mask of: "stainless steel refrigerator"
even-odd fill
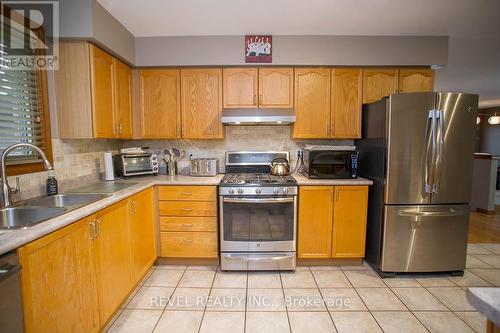
[[[465,267],[472,175],[472,169],[478,99],[478,95],[458,93],[401,93],[391,95],[377,102],[364,105],[362,120],[362,138],[356,142],[359,153],[358,175],[373,180],[374,184],[370,189],[368,215],[366,259],[381,275],[390,275],[400,272],[430,272],[447,271],[462,275]]]

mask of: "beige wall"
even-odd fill
[[[397,65],[446,65],[448,56],[448,37],[440,36],[429,37],[425,36],[290,36],[281,35],[273,37],[273,65]],[[185,66],[208,65],[244,65],[244,36],[202,36],[166,37],[138,37],[135,42],[137,66]]]

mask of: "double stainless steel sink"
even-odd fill
[[[16,229],[27,228],[70,211],[80,208],[109,196],[109,194],[83,193],[68,193],[49,196],[39,197],[27,200],[6,208],[0,209],[0,229]]]

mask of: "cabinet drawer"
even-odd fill
[[[158,196],[159,200],[189,201],[209,201],[216,202],[217,191],[215,186],[160,186],[158,189]]]
[[[187,202],[179,201],[159,201],[159,207],[160,215],[163,216],[216,216],[217,211],[217,207],[215,202],[193,202],[185,201]]]
[[[162,257],[178,257],[201,258],[217,258],[218,253],[217,240],[217,232],[161,232],[160,237],[161,246],[160,255]]]
[[[202,231],[217,232],[217,217],[160,217],[160,231]]]

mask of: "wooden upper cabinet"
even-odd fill
[[[300,186],[299,191],[298,226],[298,258],[330,258],[331,252],[332,224],[332,218],[333,186]]]
[[[332,79],[331,86],[331,122],[332,126],[331,135],[334,138],[359,138],[361,134],[362,91],[362,70],[358,68],[333,68],[331,75]]]
[[[98,332],[100,327],[98,300],[96,288],[96,279],[94,267],[94,259],[93,244],[89,224],[91,217],[77,222],[32,242],[19,249],[19,256],[22,267],[21,277],[25,332]]]
[[[224,108],[256,108],[258,105],[257,97],[258,81],[258,72],[257,68],[223,68],[223,104]]]
[[[330,68],[295,68],[295,92],[294,97],[295,103],[296,121],[293,127],[293,138],[326,138],[330,137]]]
[[[270,67],[268,68],[259,68],[259,94],[258,99],[260,108],[293,108],[294,98],[294,72],[293,68],[277,68]]]
[[[180,83],[180,69],[148,69],[146,70],[141,70],[139,75],[140,95],[141,126],[142,138],[181,138],[181,118]]]
[[[334,189],[333,219],[332,248],[332,258],[363,258],[365,253],[366,226],[367,214],[368,186],[335,186]]]
[[[223,126],[221,121],[222,107],[222,69],[218,68],[201,68],[199,69],[181,69],[181,94],[182,116],[182,137],[188,139],[223,139]]]
[[[363,70],[363,103],[369,103],[374,102],[379,100],[383,97],[389,95],[398,91],[398,69],[388,68],[368,68]]]
[[[116,118],[115,129],[116,135],[120,138],[132,138],[133,133],[132,124],[132,95],[131,91],[132,87],[132,71],[130,67],[124,63],[114,58],[114,63],[115,73],[114,77],[115,83],[114,82],[115,90],[115,120]]]
[[[111,138],[115,136],[114,99],[114,62],[112,56],[93,45],[90,45],[90,57],[92,84],[92,98],[93,115],[94,137],[99,138]]]
[[[434,89],[434,72],[432,69],[424,68],[401,68],[399,71],[399,92],[432,92]]]

